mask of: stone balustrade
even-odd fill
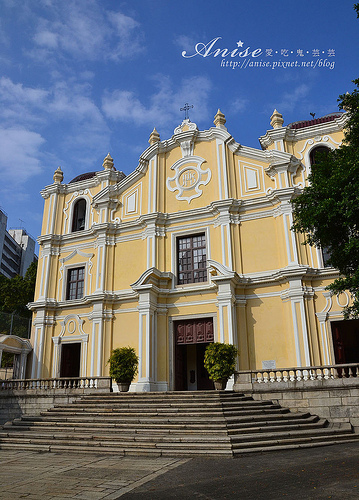
[[[62,405],[70,403],[80,399],[83,394],[91,394],[110,393],[112,386],[112,381],[110,377],[70,377],[72,378],[42,379],[0,380],[0,425],[15,418],[19,418],[22,414],[35,415],[39,415],[42,411],[46,411],[56,405]]]
[[[359,433],[359,363],[341,365],[297,367],[268,370],[251,370],[235,372],[233,390],[251,396],[256,400],[269,400],[276,401],[282,406],[297,412],[309,412],[328,419],[333,422],[350,422]]]
[[[26,391],[30,390],[45,391],[63,389],[75,389],[84,390],[82,389],[98,390],[104,392],[110,392],[112,385],[112,381],[110,377],[72,377],[70,378],[59,378],[37,379],[23,379],[15,380],[17,379],[0,380],[0,391]]]
[[[283,383],[292,382],[300,382],[330,380],[350,378],[354,378],[358,377],[358,386],[359,384],[359,364],[340,364],[342,365],[319,366],[313,366],[298,368],[298,367],[278,369],[268,370],[262,370],[240,371],[235,374],[235,384],[262,383],[270,383],[279,382]]]

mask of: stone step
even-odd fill
[[[14,441],[18,439],[34,441],[40,439],[76,440],[96,441],[110,441],[111,443],[126,442],[152,442],[157,443],[161,442],[176,443],[180,442],[187,443],[206,443],[208,444],[225,443],[229,444],[231,442],[227,434],[217,434],[213,435],[199,434],[194,433],[189,435],[181,433],[161,434],[161,435],[145,433],[122,433],[111,434],[104,431],[100,433],[95,431],[91,432],[73,432],[53,430],[49,429],[47,432],[39,431],[31,435],[27,432],[0,431],[0,436],[2,443],[11,438]]]
[[[244,453],[257,452],[303,447],[322,446],[344,442],[353,442],[358,441],[358,436],[354,437],[348,434],[338,434],[334,436],[329,436],[305,437],[293,439],[266,440],[243,445],[234,446],[232,451],[230,448],[188,448],[181,446],[175,448],[171,445],[168,447],[130,447],[98,445],[96,446],[80,444],[75,446],[72,442],[68,445],[61,443],[54,442],[43,444],[39,443],[35,444],[28,442],[19,443],[9,442],[0,443],[0,449],[25,450],[55,452],[100,454],[110,453],[118,455],[131,456],[174,456],[178,457],[182,456],[186,457],[197,456],[239,456]]]
[[[283,419],[287,419],[298,418],[297,415],[299,414],[295,414],[288,412],[282,413],[266,413],[259,415],[251,415],[239,416],[236,418],[231,417],[230,419],[226,418],[227,428],[230,429],[235,429],[238,425],[242,425],[244,423],[251,422],[276,421],[280,422]],[[310,416],[309,412],[307,415]]]
[[[222,416],[228,417],[247,414],[255,412],[261,412],[265,409],[256,407],[242,408],[238,408],[231,411],[227,411],[223,412],[221,408],[208,410],[188,409],[184,410],[176,407],[163,409],[149,408],[138,409],[124,408],[119,409],[115,408],[99,408],[101,409],[95,408],[85,408],[81,409],[77,408],[71,409],[62,409],[54,408],[45,412],[41,412],[42,417],[47,414],[54,416],[59,416],[74,415],[78,416],[103,415],[107,416],[111,415],[116,416],[131,416],[135,417],[141,415],[145,412],[148,417],[159,416],[183,415],[186,419],[187,416],[199,418],[203,417]],[[266,405],[265,411],[282,409],[277,405]]]
[[[131,427],[127,424],[117,424],[105,425],[100,422],[93,422],[89,425],[84,426],[81,422],[63,422],[59,423],[55,422],[31,422],[19,421],[16,425],[20,427],[26,427],[30,425],[32,429],[41,428],[43,429],[47,427],[52,428],[62,428],[67,429],[72,428],[76,429],[80,428],[89,429],[87,428],[122,430],[129,429],[133,431],[151,431],[156,430],[168,432],[175,431],[184,431],[188,432],[191,431],[196,432],[201,430],[204,432],[212,433],[217,432],[223,432],[227,433],[227,429],[225,424],[221,425],[207,425],[204,427],[201,423],[188,425],[184,424],[149,424],[145,423],[141,424],[137,424]]]
[[[0,433],[0,448],[73,453],[108,453],[133,456],[237,456],[247,452],[296,447],[305,447],[358,439],[359,435],[353,434],[350,424],[334,425],[307,412],[293,413],[271,401],[255,401],[251,398],[229,392],[206,391],[199,393],[160,393],[85,395],[79,400],[68,405],[59,405],[37,416],[25,415],[4,426]]]
[[[54,432],[61,433],[67,433],[72,432],[77,433],[81,432],[96,433],[106,433],[110,435],[119,433],[123,434],[146,435],[150,433],[157,436],[168,435],[195,435],[199,436],[203,435],[208,437],[221,435],[228,436],[227,430],[225,426],[221,428],[216,427],[209,429],[204,429],[202,425],[197,428],[182,426],[154,426],[150,427],[146,426],[138,426],[130,427],[126,425],[120,426],[114,426],[110,427],[99,424],[91,426],[86,426],[69,424],[59,425],[47,424],[47,422],[33,425],[23,424],[18,425],[9,423],[4,425],[2,432],[0,429],[0,439],[3,433],[18,432],[25,432],[54,434]]]
[[[225,399],[233,397],[238,398],[250,398],[252,397],[238,392],[223,390],[219,391],[215,390],[202,390],[200,391],[167,391],[145,392],[117,392],[94,394],[84,394],[81,399],[103,399],[118,398],[141,399],[159,399],[164,398],[169,399],[174,398],[179,399],[183,398],[187,400],[195,399],[199,400],[207,398],[210,399],[215,399],[223,398]]]
[[[61,439],[109,440],[115,442],[120,440],[124,441],[147,442],[151,441],[160,442],[190,442],[194,443],[199,442],[230,442],[235,443],[244,441],[261,439],[264,437],[276,434],[276,437],[306,434],[310,432],[333,434],[339,430],[327,427],[328,422],[324,419],[316,423],[297,425],[298,426],[269,427],[265,429],[247,429],[243,432],[228,436],[225,432],[217,432],[212,434],[195,432],[188,433],[184,431],[165,433],[158,430],[155,432],[147,430],[143,432],[139,432],[135,429],[120,430],[96,429],[76,429],[56,428],[50,427],[45,429],[41,428],[33,429],[30,438],[28,428],[14,427],[10,426],[0,432],[0,437],[3,442],[6,438],[16,439],[20,438],[25,439]],[[347,428],[340,428],[341,432],[352,432],[349,423]]]
[[[283,446],[282,450],[289,447],[293,444],[295,448],[301,447],[301,445],[308,443],[312,444],[321,443],[328,441],[332,444],[342,442],[351,442],[359,440],[359,435],[347,433],[336,433],[334,434],[307,436],[302,435],[302,436],[291,437],[276,439],[267,439],[259,441],[252,441],[244,443],[236,443],[232,445],[233,451],[235,453],[241,453],[245,449],[251,449],[255,450],[262,449],[274,446]]]
[[[79,446],[86,446],[95,448],[102,447],[110,447],[114,449],[123,448],[137,448],[141,449],[145,448],[168,449],[191,449],[195,448],[196,450],[205,449],[231,449],[231,444],[229,440],[223,441],[194,441],[190,442],[184,441],[140,440],[135,441],[133,440],[119,439],[115,440],[103,439],[98,438],[94,439],[84,437],[82,438],[75,437],[59,439],[55,438],[50,440],[46,437],[32,436],[31,438],[27,437],[17,437],[2,437],[1,443],[11,442],[15,444],[36,444],[41,445],[52,444],[59,444],[70,447]]]
[[[255,433],[257,434],[270,433],[278,433],[288,431],[312,429],[319,429],[328,425],[328,421],[325,419],[319,419],[316,421],[307,421],[301,422],[293,421],[289,421],[289,423],[280,425],[250,426],[240,429],[233,431],[229,431],[228,434],[232,437]]]
[[[201,425],[214,424],[225,425],[226,423],[223,416],[211,417],[207,417],[203,423],[199,422],[198,417],[184,416],[175,416],[177,415],[165,416],[149,415],[142,413],[141,416],[126,416],[128,417],[120,416],[104,416],[103,414],[85,415],[70,415],[66,416],[44,415],[37,417],[31,417],[30,419],[35,422],[43,421],[52,422],[76,422],[91,423],[96,422],[100,419],[102,423],[133,424],[131,425],[138,424],[155,423],[162,424],[195,424],[200,423]],[[23,416],[24,421],[29,420],[29,417]]]
[[[244,402],[240,401],[236,402],[229,402],[223,403],[219,402],[211,403],[204,403],[199,406],[197,403],[183,403],[177,404],[172,402],[168,403],[145,402],[141,403],[137,402],[120,402],[116,401],[112,402],[75,402],[68,405],[56,405],[52,408],[55,410],[63,410],[70,411],[75,410],[83,411],[94,408],[101,409],[127,409],[132,411],[150,408],[154,408],[157,410],[161,410],[174,409],[182,411],[193,411],[194,408],[200,412],[212,410],[225,411],[233,411],[237,409],[257,408],[260,407],[274,406],[278,407],[278,404],[267,401],[262,403],[257,401],[249,400]]]
[[[211,434],[219,432],[234,436],[239,433],[260,432],[266,432],[270,430],[274,432],[296,428],[313,428],[322,426],[327,424],[327,421],[316,416],[309,416],[307,419],[301,418],[283,419],[283,421],[270,420],[262,422],[246,422],[228,431],[225,425],[221,426],[215,425],[210,428],[198,423],[195,429],[193,425],[189,426],[182,425],[152,424],[145,423],[140,425],[130,426],[127,424],[114,424],[110,426],[102,423],[89,424],[85,426],[86,432],[101,431],[112,433],[124,432],[129,433],[144,433],[148,432],[161,434],[162,433],[191,432],[196,433]],[[19,419],[9,422],[3,426],[5,431],[24,430],[30,430],[34,432],[48,428],[51,432],[55,429],[59,432],[61,428],[63,432],[74,431],[84,428],[83,422],[55,422],[57,423],[42,421],[32,421],[30,416],[23,420]]]
[[[193,419],[198,419],[198,417],[205,416],[213,420],[224,416],[228,422],[235,420],[239,417],[244,416],[251,416],[271,414],[286,414],[291,411],[288,409],[282,408],[278,405],[268,405],[264,407],[260,407],[244,409],[239,409],[235,411],[225,412],[221,411],[205,412],[194,411],[190,412],[173,411],[153,412],[145,408],[140,411],[132,412],[125,409],[124,410],[98,411],[71,411],[70,409],[67,411],[58,411],[55,409],[49,410],[40,414],[43,418],[45,416],[49,419],[59,418],[63,417],[66,418],[66,415],[72,415],[77,418],[85,418],[93,416],[109,419],[124,416],[128,419],[136,419],[141,417],[145,414],[147,418],[158,418],[170,416],[174,418]]]
[[[258,419],[240,422],[237,422],[228,426],[228,432],[229,434],[244,430],[248,428],[259,429],[265,429],[269,426],[272,427],[291,426],[300,424],[309,425],[318,421],[319,417],[315,415],[311,415],[309,414],[287,414],[281,415],[281,418],[269,419]]]
[[[27,443],[0,443],[0,449],[15,450],[23,451],[24,450],[39,452],[68,453],[98,455],[99,454],[109,454],[119,456],[139,457],[143,456],[158,457],[222,457],[231,458],[233,455],[231,448],[225,449],[189,449],[177,450],[169,449],[147,448],[140,449],[136,448],[117,448],[101,446],[95,448],[87,446],[65,446],[60,444],[54,443],[43,445],[35,445]]]
[[[338,435],[338,433],[343,434],[352,434],[352,429],[349,423],[349,428],[339,428],[321,427],[306,429],[307,428],[293,429],[286,431],[280,430],[276,433],[268,431],[260,433],[248,433],[238,434],[234,436],[231,436],[231,440],[234,447],[244,443],[250,443],[254,445],[257,441],[263,441],[274,439],[288,439],[313,437]]]

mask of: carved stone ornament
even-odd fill
[[[192,156],[188,157],[185,157],[177,161],[171,166],[171,170],[175,170],[175,175],[172,177],[168,177],[166,183],[168,189],[172,192],[178,191],[176,198],[178,200],[183,200],[189,203],[195,198],[200,197],[202,193],[201,186],[204,186],[208,184],[211,178],[211,171],[209,168],[204,171],[201,167],[202,163],[206,161],[202,158],[197,156]]]
[[[80,318],[77,314],[69,314],[71,315],[67,315],[61,323],[62,327],[60,334],[60,337],[62,337],[67,334],[73,335],[71,334],[77,333],[77,335],[85,335],[85,332],[83,330],[83,326],[84,320]]]
[[[181,125],[175,128],[174,133],[176,135],[177,135],[185,131],[193,131],[198,130],[196,123],[192,122],[187,118],[182,121]]]

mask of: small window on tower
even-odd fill
[[[73,210],[72,228],[72,232],[80,231],[85,229],[86,209],[86,199],[82,198],[75,202],[75,204]]]

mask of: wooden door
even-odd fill
[[[214,388],[213,383],[209,378],[208,374],[203,365],[205,348],[209,343],[214,341],[213,318],[184,320],[176,322],[174,326],[175,338],[175,390],[188,390],[187,363],[187,346],[196,344],[196,370],[197,390],[210,390]]]
[[[81,343],[64,343],[61,347],[61,356],[60,377],[80,377],[80,363]]]
[[[186,345],[176,345],[175,348],[175,390],[180,391],[186,391],[188,386],[187,381],[187,352]]]

